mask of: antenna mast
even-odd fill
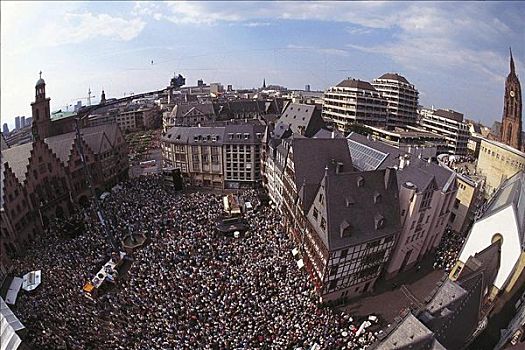
[[[80,118],[75,118],[75,124],[76,138],[77,148],[79,152],[83,166],[85,174],[87,178],[90,191],[93,198],[93,202],[95,206],[95,211],[101,225],[102,231],[106,239],[111,247],[113,252],[119,253],[119,247],[113,235],[112,230],[107,224],[101,207],[94,189],[93,182],[90,169],[87,164],[82,143],[80,131],[79,122]],[[91,92],[89,90],[89,95]]]

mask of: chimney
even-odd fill
[[[343,170],[343,163],[341,162],[336,162],[336,174],[338,174],[342,172]]]
[[[385,189],[389,189],[393,187],[391,186],[397,186],[396,169],[391,167],[389,167],[385,169],[385,174],[384,179]]]
[[[399,168],[401,171],[404,167],[409,165],[410,161],[410,155],[408,154],[404,154],[406,155],[401,155],[399,158],[400,162],[399,163]]]

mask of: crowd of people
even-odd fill
[[[355,336],[359,324],[348,315],[329,308],[318,308],[318,299],[304,269],[299,269],[291,253],[293,245],[281,228],[280,219],[270,208],[260,203],[256,191],[248,190],[240,194],[255,207],[244,215],[251,228],[240,238],[222,236],[215,231],[215,222],[222,213],[222,197],[210,192],[176,192],[155,175],[129,180],[104,200],[101,204],[117,238],[121,239],[129,233],[145,233],[149,244],[133,252],[133,261],[128,271],[119,277],[114,288],[91,301],[82,294],[82,287],[107,260],[108,244],[90,207],[78,212],[76,219],[84,221],[85,232],[73,237],[63,235],[63,225],[56,221],[28,251],[27,255],[14,261],[17,276],[36,269],[42,270],[42,285],[32,293],[20,293],[15,312],[27,328],[29,345],[41,349],[312,349],[364,349],[376,340],[369,330]]]
[[[434,269],[441,269],[450,272],[454,266],[457,260],[460,251],[462,247],[465,240],[465,235],[454,231],[449,228],[447,228],[444,233],[441,240],[440,244],[436,252],[435,261],[433,265]]]

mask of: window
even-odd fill
[[[317,221],[318,219],[318,212],[317,208],[314,208],[313,212],[313,216]]]
[[[326,230],[326,221],[324,217],[321,217],[321,221],[320,225],[321,229]]]

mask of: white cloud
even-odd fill
[[[309,46],[290,44],[288,45],[287,45],[286,49],[295,50],[306,50],[314,52],[321,54],[325,54],[345,57],[349,56],[349,54],[347,50],[338,48],[321,48],[313,46]]]
[[[76,43],[87,40],[103,37],[113,40],[122,41],[128,41],[137,37],[144,28],[146,23],[141,18],[126,19],[118,17],[113,17],[107,14],[94,14],[87,12],[78,14],[68,13],[64,16],[62,21],[50,23],[44,29],[44,34],[47,39],[46,41],[48,45],[55,46],[72,43]]]
[[[481,5],[470,3],[419,3],[385,2],[242,2],[229,3],[221,2],[193,2],[167,2],[167,19],[178,24],[215,25],[219,23],[240,23],[247,26],[256,26],[249,23],[268,23],[265,21],[302,20],[309,20],[343,22],[351,25],[344,30],[354,36],[368,34],[376,30],[388,30],[389,37],[383,44],[368,47],[348,45],[361,50],[385,55],[407,68],[429,69],[459,67],[465,67],[488,77],[494,81],[501,81],[507,52],[495,52],[488,49],[504,37],[516,36],[508,25],[494,15],[492,4]],[[348,56],[348,52],[343,49],[328,49],[307,47],[319,53]],[[355,40],[351,35],[348,40]]]

